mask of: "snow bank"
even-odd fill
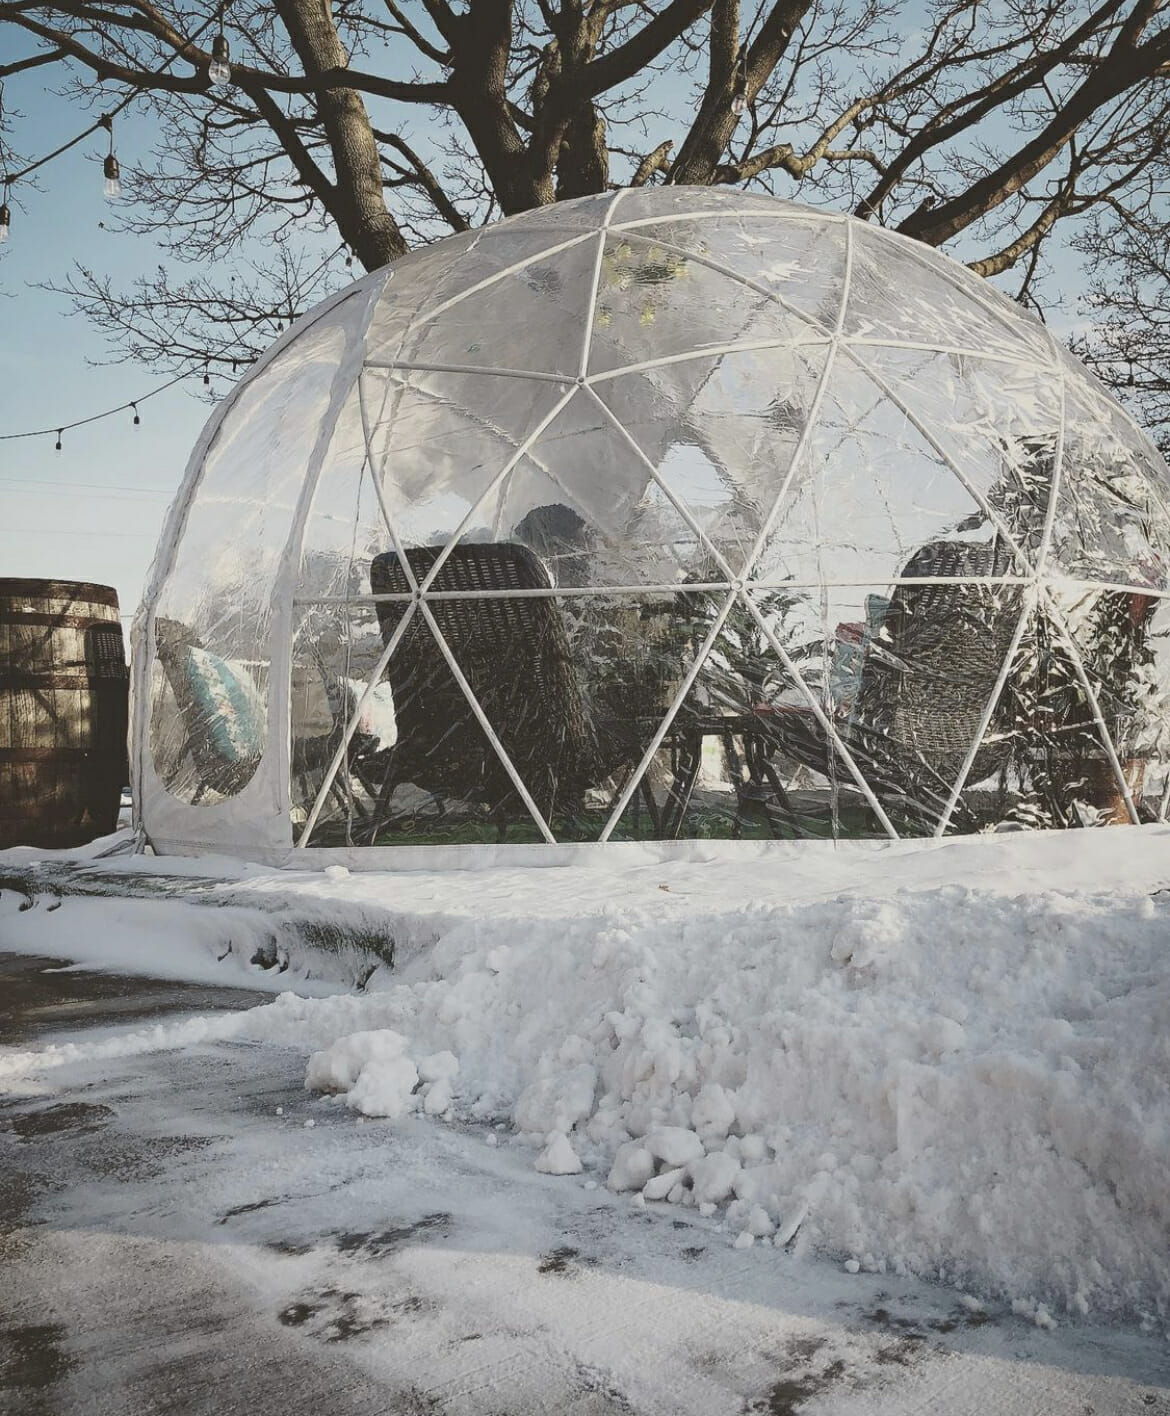
[[[1170,1219],[1170,956],[1167,949],[1168,906],[1143,894],[1071,896],[1048,892],[1012,901],[956,886],[887,900],[838,900],[792,909],[748,908],[680,927],[647,920],[580,920],[550,931],[494,920],[454,929],[397,984],[369,997],[281,1002],[288,1026],[336,1049],[352,1028],[393,1030],[411,1057],[449,1051],[460,1063],[444,1097],[458,1118],[509,1118],[553,1173],[571,1172],[578,1158],[616,1188],[667,1202],[720,1207],[731,1233],[836,1254],[865,1268],[910,1271],[1007,1299],[1110,1315],[1170,1314],[1170,1277],[1165,1242]],[[398,1053],[384,1063],[373,1054],[344,1100],[367,1114],[396,1115]],[[382,1109],[377,1077],[385,1069],[392,1102]],[[425,1082],[414,1102],[428,1108]]]
[[[719,879],[720,862],[686,867],[702,908],[622,902],[622,877],[612,877],[609,907],[584,911],[570,890],[548,903],[565,874],[545,870],[541,912],[510,912],[497,901],[463,915],[417,914],[415,933],[438,932],[438,942],[407,952],[399,973],[378,972],[364,995],[280,999],[216,1023],[216,1031],[311,1051],[305,1084],[368,1116],[396,1117],[409,1108],[457,1121],[510,1121],[544,1173],[586,1173],[639,1201],[693,1206],[723,1223],[729,1242],[833,1255],[850,1270],[910,1272],[1013,1303],[1026,1312],[1170,1320],[1170,1184],[1170,898],[1150,889],[1163,878],[1166,834],[1114,831],[1067,838],[1065,875],[1091,883],[1094,843],[1128,838],[1127,880],[1146,875],[1150,888],[1054,890],[1019,872],[995,872],[1010,855],[974,844],[946,855],[954,878],[977,862],[981,886],[939,883],[941,852],[929,852],[915,890],[851,880],[849,891],[786,904],[774,875],[765,882],[770,899],[747,905]],[[0,1059],[10,1077],[53,1059],[26,1052]],[[426,884],[397,877],[396,900]]]

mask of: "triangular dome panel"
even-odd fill
[[[465,601],[436,601],[425,610],[395,603],[381,603],[378,610],[382,637],[388,645],[403,617],[409,622],[381,676],[391,688],[396,735],[393,745],[370,754],[360,771],[366,798],[354,824],[366,833],[368,844],[408,843],[419,838],[469,845],[502,839],[509,829],[528,840],[546,839],[504,759],[511,754],[521,757],[532,723],[519,695],[520,683],[495,674],[490,655],[501,647],[487,630],[488,620]],[[484,725],[494,717],[506,727],[503,740]],[[515,694],[510,702],[499,702],[500,690]]]
[[[725,187],[668,186],[633,188],[622,191],[610,217],[611,226],[620,227],[630,223],[682,217],[703,222],[735,220],[743,214],[771,217],[802,211],[799,207],[763,194]]]
[[[1164,718],[1168,678],[1156,652],[1157,629],[1165,630],[1165,618],[1152,598],[1130,591],[1104,591],[1067,582],[1050,586],[1027,623],[986,742],[1004,761],[999,775],[1005,799],[998,805],[1000,817],[1031,827],[1069,827],[1124,823],[1130,820],[1129,799],[1152,820],[1166,780],[1160,767],[1157,724]],[[1146,769],[1149,773],[1150,801],[1146,794]]]
[[[464,530],[482,536],[489,526],[498,483],[524,455],[524,446],[566,398],[567,389],[546,381],[501,377],[486,374],[438,375],[431,371],[366,369],[362,381],[370,439],[370,457],[392,527],[404,545],[444,545]]]
[[[896,580],[913,556],[932,546],[956,546],[949,559],[968,568],[940,570],[941,575],[1003,575],[1011,572],[1011,552],[997,540],[996,523],[929,437],[865,370],[844,356],[834,365],[814,425],[781,496],[763,548],[751,572],[751,579],[770,585],[789,580],[797,585],[844,584],[876,585]]]
[[[632,440],[587,390],[578,390],[527,450],[493,486],[460,539],[522,544],[540,557],[554,583],[562,587],[634,587],[675,584],[695,576],[706,567],[710,555],[701,533],[655,477],[666,451],[656,444],[646,448]]]
[[[972,355],[883,347],[850,350],[849,357],[869,374],[948,466],[980,506],[980,521],[998,529],[1023,556],[1022,570],[1035,567],[1047,517],[1063,413],[1059,382],[1042,370]]]
[[[705,580],[742,577],[812,414],[829,351],[827,344],[733,351],[713,358],[697,358],[597,382],[594,390],[656,466],[660,480],[702,534],[708,564],[694,567],[694,574]]]
[[[847,337],[868,341],[921,343],[933,347],[1014,358],[1052,370],[1057,360],[1049,333],[963,268],[923,257],[909,240],[855,223],[850,277],[844,331]]]
[[[683,224],[678,243],[673,228],[661,228],[661,238],[638,229],[607,234],[594,304],[588,373],[592,375],[646,363],[665,364],[672,360],[740,344],[823,342],[828,334],[811,320],[780,303],[766,286],[756,287],[703,257],[700,225]]]
[[[580,373],[589,295],[598,252],[595,237],[543,233],[517,233],[514,240],[497,240],[472,249],[434,283],[425,301],[398,306],[393,280],[389,284],[368,343],[367,364],[383,362],[420,367],[436,366],[498,370],[517,369],[573,378]],[[521,347],[514,338],[517,327],[527,331]]]
[[[1071,384],[1067,392],[1060,479],[1051,532],[1050,562],[1053,569],[1078,578],[1159,589],[1170,586],[1170,499],[1163,469],[1146,439],[1138,434],[1121,409],[1086,385]]]
[[[708,262],[710,269],[727,273],[752,289],[766,295],[796,324],[782,326],[798,336],[803,325],[809,337],[828,337],[836,328],[844,294],[849,223],[846,219],[829,215],[815,215],[804,210],[778,203],[779,211],[742,213],[721,222],[713,232],[709,223],[682,221],[640,226],[619,234],[675,253],[686,253],[693,264]]]

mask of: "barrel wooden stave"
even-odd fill
[[[126,750],[128,679],[116,591],[84,582],[0,579],[0,848],[18,844],[57,848],[80,844],[114,829],[127,771]]]

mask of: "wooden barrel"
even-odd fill
[[[69,581],[0,578],[0,849],[19,844],[56,848],[81,844],[115,829],[123,785],[127,779],[128,674],[116,592],[112,587]]]

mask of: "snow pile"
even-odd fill
[[[797,908],[752,907],[679,926],[636,915],[564,922],[556,929],[500,919],[458,926],[373,996],[279,1000],[259,1031],[316,1045],[306,1082],[368,1116],[398,1116],[408,1106],[459,1119],[510,1119],[550,1174],[598,1171],[613,1190],[720,1214],[735,1241],[832,1252],[855,1268],[914,1272],[1014,1300],[1073,1312],[1167,1316],[1170,1304],[1165,1242],[1170,1210],[1170,964],[1166,905],[1145,895],[1044,893],[1013,900],[956,886],[883,900],[840,899]]]

